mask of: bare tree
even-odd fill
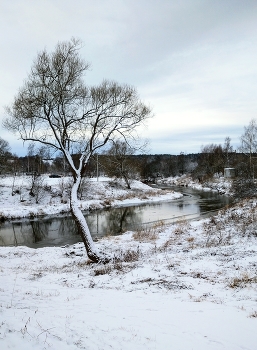
[[[9,153],[10,151],[10,147],[8,141],[5,140],[0,137],[0,157],[1,161],[3,156],[4,157],[6,153]]]
[[[35,171],[34,167],[35,159],[34,160],[35,154],[35,144],[31,142],[30,142],[27,149],[27,173],[29,174],[34,172]],[[33,161],[33,166],[32,163],[32,159]]]
[[[229,166],[230,165],[230,161],[231,155],[233,152],[233,148],[231,144],[231,139],[230,137],[226,137],[224,141],[223,150],[224,155],[225,159],[225,166]]]
[[[232,186],[232,190],[234,195],[234,199],[250,197],[256,195],[257,190],[255,178],[256,167],[257,145],[257,124],[255,119],[251,119],[248,126],[244,127],[244,132],[241,138],[241,144],[238,150],[243,154],[239,155],[238,161],[236,165],[237,177],[233,181]]]
[[[49,147],[46,146],[42,146],[38,148],[36,152],[37,168],[38,175],[39,174],[45,173],[44,172],[47,167],[45,162],[43,161],[51,158],[50,153]]]
[[[70,167],[73,175],[73,184],[70,196],[70,205],[71,211],[86,248],[88,257],[95,262],[107,260],[104,254],[98,251],[93,241],[86,221],[79,207],[77,195],[82,175],[91,156],[94,152],[107,144],[110,139],[114,139],[118,136],[125,138],[133,136],[137,126],[151,116],[151,109],[141,102],[135,89],[127,85],[121,85],[112,81],[103,81],[99,86],[91,87],[87,86],[83,80],[84,74],[89,69],[89,64],[80,57],[79,52],[81,45],[80,41],[73,38],[67,42],[59,42],[53,52],[49,53],[45,50],[39,53],[32,66],[31,71],[25,83],[16,96],[12,105],[6,109],[9,117],[5,119],[4,126],[8,129],[19,134],[20,138],[25,141],[35,141],[51,147],[56,151],[61,151]],[[72,154],[79,154],[79,158],[75,163]]]
[[[250,172],[252,171],[253,161],[253,157],[255,157],[257,152],[257,125],[256,120],[252,119],[249,124],[248,126],[244,127],[244,133],[241,137],[241,147],[240,145],[239,149],[241,152],[249,157],[249,166]]]
[[[122,178],[125,182],[128,189],[130,189],[131,180],[135,177],[138,172],[139,174],[139,167],[135,158],[133,160],[132,155],[135,155],[136,149],[140,149],[136,145],[132,147],[126,142],[118,140],[118,141],[112,143],[111,147],[106,153],[104,165],[105,170],[107,175],[118,178]]]
[[[44,180],[42,177],[35,173],[33,173],[30,177],[29,186],[30,184],[30,193],[29,191],[30,196],[34,197],[37,205],[42,199],[43,199],[45,194],[44,187]]]
[[[10,151],[10,147],[8,141],[5,140],[0,137],[0,174],[7,166],[8,158],[9,160],[11,155]]]
[[[205,178],[211,177],[216,173],[222,173],[224,169],[224,157],[223,150],[221,145],[213,144],[209,144],[201,147],[201,152],[198,160],[198,164],[196,168],[194,170],[194,177],[196,177],[200,179]]]

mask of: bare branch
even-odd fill
[[[136,127],[141,124],[151,116],[151,109],[141,102],[135,88],[128,85],[122,85],[112,81],[104,80],[99,86],[91,87],[87,86],[84,81],[84,75],[90,65],[78,55],[82,43],[78,40],[73,38],[67,42],[59,42],[54,51],[49,53],[45,50],[39,53],[33,63],[30,74],[16,96],[12,105],[6,108],[7,116],[4,122],[5,127],[18,135],[24,141],[34,141],[51,147],[55,150],[62,151],[73,172],[74,182],[74,189],[71,193],[71,208],[81,230],[85,230],[86,225],[80,214],[76,201],[77,192],[83,170],[89,159],[94,152],[108,143],[110,139],[122,138],[126,139],[136,134]],[[79,162],[75,164],[73,160],[73,153],[79,154]],[[88,237],[83,237],[85,244],[93,244]],[[93,258],[97,255],[92,253]]]

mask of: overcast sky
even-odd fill
[[[213,143],[223,144],[226,136],[230,137],[235,148],[239,143],[239,139],[250,120],[257,117],[257,0],[53,0],[0,0],[0,122],[5,117],[4,106],[9,105],[26,78],[37,52],[45,48],[52,51],[58,41],[68,40],[73,36],[81,39],[84,44],[80,54],[91,64],[91,70],[87,73],[86,78],[89,84],[98,84],[105,78],[131,84],[137,88],[142,99],[153,107],[154,117],[148,124],[148,128],[142,131],[143,136],[150,140],[150,152],[176,154],[181,152],[190,153],[199,152],[202,145]],[[0,136],[9,142],[13,152],[21,155],[27,153],[27,145],[17,141],[15,137],[0,126]]]

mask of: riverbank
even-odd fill
[[[24,247],[0,247],[0,316],[0,343],[2,349],[24,349],[28,350],[55,349],[129,349],[171,349],[223,350],[255,349],[257,340],[257,309],[256,302],[257,280],[257,244],[256,225],[257,211],[256,200],[249,200],[222,211],[213,218],[164,226],[158,226],[136,232],[128,232],[120,236],[104,238],[96,243],[99,248],[113,257],[112,262],[105,265],[91,264],[87,258],[84,246],[79,243],[68,247],[32,249]]]
[[[201,182],[197,180],[193,180],[191,176],[189,175],[181,175],[183,176],[178,176],[165,178],[157,180],[157,183],[160,184],[171,186],[173,185],[177,186],[181,186],[188,187],[200,190],[211,191],[215,191],[219,193],[219,194],[232,195],[231,188],[231,180],[222,176],[210,178],[209,180],[203,181]]]
[[[50,178],[48,174],[37,179],[33,197],[29,194],[32,186],[32,176],[4,177],[0,178],[0,216],[1,220],[48,215],[52,215],[69,212],[69,189],[71,178],[67,177],[57,178]],[[114,207],[126,205],[134,205],[151,202],[165,201],[180,198],[182,195],[171,190],[164,191],[159,189],[154,189],[147,185],[139,181],[132,181],[131,185],[131,189],[127,189],[123,181],[115,181],[109,178],[102,177],[97,180],[96,178],[88,179],[83,185],[80,194],[80,206],[82,210],[94,210],[109,207]]]
[[[150,349],[237,350],[241,349],[252,350],[256,348],[257,306],[256,302],[257,282],[257,199],[249,199],[222,210],[214,217],[190,222],[184,221],[170,225],[161,224],[134,232],[127,232],[120,236],[103,238],[96,243],[99,249],[112,257],[112,261],[106,265],[89,263],[82,242],[71,246],[33,249],[25,247],[0,247],[0,341],[1,349],[24,349],[28,350],[59,349],[68,350],[87,349],[91,350],[120,349]]]

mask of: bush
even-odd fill
[[[257,191],[256,184],[253,178],[247,177],[239,177],[241,178],[237,178],[232,182],[232,186],[231,189],[235,200],[239,199],[248,198],[255,196]]]

